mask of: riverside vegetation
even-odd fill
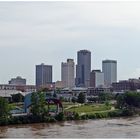
[[[8,103],[4,98],[0,97],[0,125],[22,124],[36,123],[45,122],[53,122],[69,120],[79,120],[92,119],[107,118],[116,117],[127,116],[140,115],[140,93],[136,92],[127,92],[124,94],[114,96],[108,93],[103,93],[101,94],[97,97],[90,97],[88,100],[93,102],[89,103],[85,103],[85,95],[82,93],[80,93],[77,99],[75,98],[72,99],[72,102],[64,102],[63,98],[63,103],[64,111],[59,113],[52,117],[49,113],[48,108],[46,104],[45,97],[45,92],[40,92],[32,94],[32,95],[31,101],[32,99],[32,104],[30,108],[31,113],[27,115],[23,116],[13,116],[10,114],[10,110],[12,110],[15,106],[12,104]],[[111,103],[112,100],[116,102]],[[54,109],[54,106],[51,107]]]

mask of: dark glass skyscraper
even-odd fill
[[[87,50],[81,50],[77,52],[77,59],[76,74],[76,86],[79,87],[89,87],[90,81],[91,64],[91,52]]]
[[[52,66],[50,65],[44,65],[43,63],[40,65],[36,65],[36,87],[39,88],[41,86],[46,86],[44,85],[48,84],[52,83]]]

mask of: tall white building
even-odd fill
[[[106,86],[110,86],[113,82],[117,82],[117,61],[115,60],[103,60],[102,63],[102,70],[104,74],[104,82]]]
[[[97,87],[104,86],[104,73],[100,71],[102,70],[92,70],[92,72],[90,74],[90,87],[95,87],[96,88]]]
[[[75,87],[75,74],[74,76],[75,70],[75,64],[73,59],[67,59],[67,62],[62,62],[61,65],[61,80],[64,84],[64,87],[68,87],[69,88]]]

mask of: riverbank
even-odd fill
[[[24,113],[16,114],[17,113],[11,110],[18,108],[19,108],[19,105],[14,105],[14,106],[8,103],[4,98],[0,98],[1,107],[0,118],[0,126],[13,125],[23,124],[44,123],[55,123],[64,121],[75,120],[91,120],[106,118],[122,117],[126,117],[136,115],[140,115],[140,103],[139,105],[140,94],[136,93],[129,93],[118,95],[117,97],[111,98],[107,98],[107,93],[102,96],[100,95],[98,102],[97,100],[93,102],[85,102],[78,100],[80,101],[75,102],[75,101],[71,102],[67,101],[61,101],[61,104],[56,104],[53,102],[50,104],[46,103],[45,97],[45,93],[44,92],[40,92],[38,93],[34,93],[32,96],[32,105],[28,107],[28,111],[24,116]],[[21,111],[23,108],[24,102],[21,107],[20,105]],[[14,114],[12,113],[10,112],[14,112]],[[93,98],[89,98],[92,99],[93,101]]]
[[[109,103],[99,104],[100,103],[92,104],[82,104],[76,103],[78,104],[66,102],[63,103],[64,107],[64,111],[59,113],[60,114],[56,114],[53,112],[48,113],[41,115],[26,114],[13,115],[6,118],[4,117],[2,118],[1,116],[0,121],[0,126],[9,125],[23,124],[42,123],[49,123],[62,121],[75,120],[84,120],[93,119],[112,118],[117,117],[132,116],[136,114],[136,111],[135,113],[128,109],[116,109],[114,105]],[[51,106],[50,107],[51,110],[51,107],[54,109],[54,106]]]
[[[62,112],[55,116],[35,116],[31,115],[21,116],[13,116],[9,118],[5,119],[6,118],[0,118],[0,126],[13,125],[21,124],[25,124],[42,123],[54,123],[63,121],[78,120],[89,120],[89,119],[91,120],[107,118],[124,117],[133,116],[133,114],[128,110],[121,110],[117,109],[115,110],[103,111],[92,113],[85,113],[80,115],[76,112],[70,112],[72,113],[64,112],[64,113]]]

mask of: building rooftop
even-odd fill
[[[101,74],[101,70],[92,70],[92,72],[100,72]]]
[[[86,50],[81,50],[77,52],[85,52],[90,53],[90,51],[85,49]]]
[[[87,90],[87,88],[79,87],[75,87],[73,88],[69,89],[71,88],[63,88],[63,90],[77,90],[78,91]]]
[[[115,60],[111,60],[107,59],[102,61],[104,63],[117,63],[117,61]]]

